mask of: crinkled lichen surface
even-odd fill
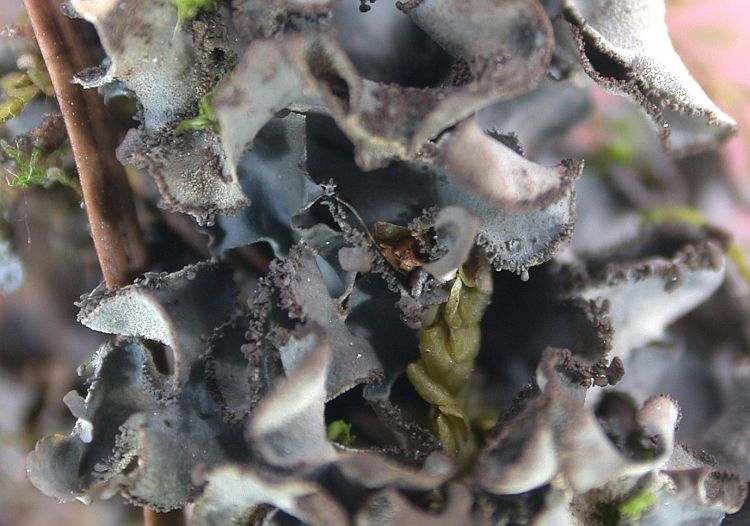
[[[427,525],[717,525],[743,507],[750,473],[749,297],[741,246],[709,220],[689,221],[653,209],[700,203],[711,168],[692,176],[677,156],[713,150],[736,126],[705,94],[672,47],[664,20],[664,0],[371,0],[72,0],[68,12],[93,24],[105,62],[74,77],[83,87],[135,99],[137,124],[124,135],[116,154],[145,188],[138,199],[192,217],[186,228],[207,235],[209,252],[177,272],[149,272],[124,288],[99,287],[79,301],[79,322],[111,337],[79,371],[88,386],[84,397],[73,391],[63,399],[78,421],[70,434],[42,438],[26,460],[30,480],[42,493],[63,501],[121,497],[161,512],[190,506],[192,524]],[[632,99],[630,114],[647,149],[640,159],[635,141],[592,163],[591,174],[563,142],[590,112],[589,93],[596,84]],[[19,272],[12,248],[0,239],[2,290]],[[247,263],[260,245],[272,253],[267,270]]]

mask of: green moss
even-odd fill
[[[668,222],[678,222],[689,223],[698,226],[703,226],[708,223],[708,219],[703,213],[696,209],[685,206],[675,206],[673,207],[665,207],[653,209],[644,214],[643,219],[646,224],[656,224]]]
[[[656,500],[656,495],[653,491],[645,489],[620,502],[602,502],[597,505],[596,520],[603,526],[619,526],[625,521],[638,521],[646,510],[655,504]]]
[[[740,273],[747,282],[750,283],[750,265],[748,262],[744,252],[740,246],[736,243],[732,243],[728,250],[728,255],[735,265]]]
[[[21,148],[11,146],[5,140],[0,140],[0,147],[6,159],[13,161],[16,167],[14,171],[7,171],[13,177],[7,181],[9,186],[17,188],[27,188],[33,186],[48,188],[54,184],[61,184],[74,190],[81,196],[81,189],[77,180],[72,177],[59,167],[59,161],[65,149],[59,149],[47,155],[43,163],[41,158],[42,150],[34,146],[28,158]]]
[[[203,96],[199,102],[199,112],[197,116],[192,118],[181,121],[175,129],[174,133],[179,134],[189,130],[202,130],[209,129],[215,133],[219,133],[219,125],[213,110],[213,99],[215,92],[215,88]]]
[[[612,139],[602,144],[597,151],[587,158],[586,164],[588,169],[596,174],[603,175],[607,173],[612,166],[630,166],[635,162],[637,154],[636,141],[637,134],[634,123],[628,120],[617,120],[605,122],[606,135]]]
[[[33,84],[43,93],[48,96],[53,97],[55,96],[54,88],[50,77],[42,57],[36,54],[26,55],[25,66],[25,73]]]
[[[448,296],[445,303],[430,309],[424,315],[419,336],[420,359],[406,367],[407,376],[421,398],[433,407],[433,430],[447,454],[456,458],[459,466],[463,471],[471,466],[477,451],[476,437],[471,425],[469,402],[472,385],[471,379],[475,360],[481,348],[481,321],[492,294],[492,270],[485,256],[479,253],[462,267],[455,278],[445,286]]]
[[[601,526],[619,526],[621,518],[618,508],[618,504],[613,502],[600,502],[596,504],[594,516],[594,522]]]
[[[7,98],[0,103],[0,123],[4,122],[19,115],[24,109],[26,105],[42,93],[52,97],[54,93],[50,77],[40,56],[28,56],[27,64],[24,71],[13,71],[0,78],[0,87]]]
[[[330,423],[327,428],[327,437],[329,441],[338,443],[344,446],[350,447],[357,436],[351,433],[351,425],[343,420],[337,420]]]
[[[603,165],[611,166],[612,165],[631,165],[635,159],[636,154],[634,145],[631,142],[624,138],[618,138],[604,145],[601,150],[601,160]]]
[[[181,21],[194,19],[200,11],[204,11],[211,12],[217,9],[216,0],[169,0],[169,2],[177,8],[178,16],[179,20]]]
[[[29,76],[24,73],[18,72],[13,72],[7,74],[0,79],[0,86],[7,97],[5,100],[0,103],[0,123],[4,122],[19,115],[23,111],[24,107],[42,92],[33,82]]]
[[[619,514],[624,519],[632,520],[636,521],[640,519],[644,511],[656,502],[656,496],[652,491],[644,490],[622,502],[618,507]]]

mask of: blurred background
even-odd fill
[[[40,437],[54,433],[68,433],[75,421],[61,401],[64,394],[74,388],[84,393],[84,386],[74,371],[90,358],[104,337],[77,324],[75,300],[98,285],[101,278],[86,224],[86,217],[76,193],[65,187],[19,189],[8,187],[5,172],[0,178],[0,258],[9,258],[4,240],[12,242],[13,257],[20,257],[22,271],[12,276],[0,276],[0,502],[0,526],[138,524],[142,522],[140,510],[122,503],[119,498],[87,505],[75,503],[61,505],[37,492],[26,479],[25,457]],[[642,113],[632,103],[591,86],[591,115],[555,141],[555,152],[588,160],[579,195],[579,220],[572,250],[581,251],[601,249],[595,226],[625,235],[638,222],[626,214],[612,214],[595,221],[607,201],[598,185],[605,174],[619,197],[641,209],[665,200],[680,203],[688,198],[680,181],[688,180],[702,187],[691,203],[733,234],[745,252],[750,245],[750,70],[747,66],[750,53],[750,2],[746,0],[667,0],[667,20],[674,45],[692,74],[716,103],[739,123],[741,131],[718,152],[677,162],[667,157]],[[0,27],[24,24],[22,0],[0,0]],[[2,295],[3,280],[21,280],[13,292]],[[10,39],[16,31],[12,28],[1,31],[1,39]],[[6,138],[14,136],[11,123],[0,134]],[[657,179],[649,182],[644,173]]]

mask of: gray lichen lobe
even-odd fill
[[[665,146],[683,155],[710,148],[736,132],[736,123],[712,102],[703,90],[691,76],[674,49],[667,31],[664,1],[652,2],[640,0],[630,0],[613,4],[600,0],[565,0],[566,14],[574,25],[584,69],[597,82],[610,89],[629,94],[651,115],[660,131]],[[615,75],[608,74],[603,68],[621,72]],[[592,59],[593,53],[602,58]]]
[[[140,125],[127,133],[117,155],[154,180],[153,204],[192,216],[201,226],[214,259],[171,272],[152,272],[114,291],[101,285],[79,302],[81,324],[112,337],[80,371],[89,384],[85,399],[72,392],[63,401],[78,420],[70,435],[45,437],[28,457],[29,478],[44,493],[63,501],[119,494],[134,503],[164,512],[194,503],[193,523],[200,526],[240,523],[380,526],[389,524],[660,525],[716,524],[742,507],[747,492],[748,462],[747,367],[733,352],[748,341],[746,296],[728,293],[740,273],[728,233],[707,224],[666,223],[643,226],[636,237],[591,255],[565,249],[576,225],[576,181],[592,177],[561,139],[591,110],[582,77],[633,97],[655,121],[665,145],[680,154],[719,144],[735,127],[687,73],[667,37],[662,1],[421,0],[395,3],[324,0],[231,0],[181,21],[172,2],[72,0],[76,12],[95,26],[108,60],[76,77],[88,89],[117,80],[136,96]],[[492,264],[495,287],[485,319],[476,322],[477,364],[467,383],[467,424],[478,437],[477,459],[459,468],[428,429],[434,409],[418,397],[403,371],[418,358],[418,331],[450,297],[445,285],[481,254]],[[716,304],[731,311],[741,329],[719,338],[705,329],[706,310]],[[702,446],[741,474],[730,473],[712,457],[682,444],[677,425],[693,405],[712,425],[685,425],[686,443]],[[638,189],[613,201],[641,208],[653,198],[644,182]],[[342,421],[351,432],[345,446],[328,440],[327,425]],[[705,399],[718,374],[731,386],[720,402]],[[693,378],[700,380],[680,410],[671,387],[684,391]],[[608,189],[629,175],[604,173],[598,183]],[[603,218],[614,222],[615,205],[602,199]],[[680,383],[659,382],[673,366]],[[268,269],[255,259],[267,242]],[[723,416],[705,416],[721,404]]]

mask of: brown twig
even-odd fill
[[[74,73],[92,65],[89,51],[82,39],[80,29],[60,11],[60,0],[24,0],[27,12],[56,94],[76,163],[95,248],[106,284],[110,288],[129,284],[132,274],[145,269],[146,251],[137,219],[131,190],[124,170],[115,157],[116,139],[112,131],[107,110],[97,92],[93,90],[83,90],[72,82]],[[144,508],[144,525],[149,526],[180,526],[184,524],[184,514],[179,510],[164,515]]]
[[[166,513],[157,513],[144,507],[144,526],[184,526],[184,513],[180,510],[176,510]]]
[[[78,171],[95,247],[107,287],[121,286],[130,282],[132,274],[145,268],[146,254],[135,212],[132,196],[125,174],[114,153],[115,140],[108,126],[107,111],[97,93],[92,90],[84,91],[71,81],[76,70],[90,65],[87,51],[78,30],[73,26],[73,22],[60,12],[59,0],[24,0],[30,21],[55,90],[58,103],[64,119]]]

